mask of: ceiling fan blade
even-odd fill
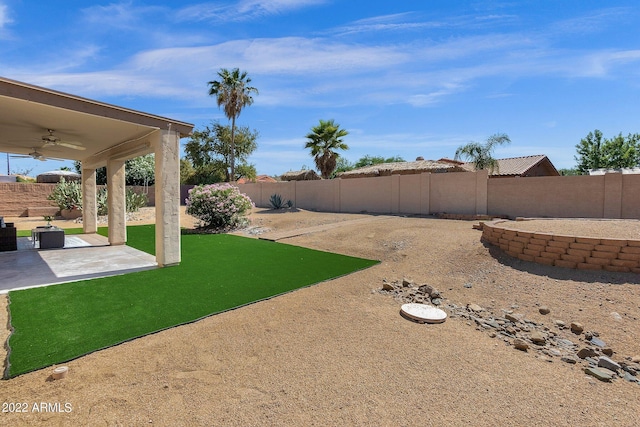
[[[52,144],[78,150],[86,150],[86,147],[68,142],[60,141],[58,141]]]

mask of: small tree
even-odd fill
[[[632,168],[640,165],[640,134],[630,134],[624,138],[621,133],[612,139],[603,138],[602,132],[597,129],[593,132],[591,132],[576,145],[577,156],[574,157],[578,163],[577,168],[582,173],[588,173],[589,169],[610,168],[616,169],[621,168]]]
[[[498,168],[498,163],[492,153],[496,146],[511,143],[509,137],[505,134],[498,133],[490,136],[484,144],[482,144],[475,142],[471,142],[458,148],[455,153],[454,159],[457,160],[464,158],[472,162],[477,170],[487,169],[491,172]]]
[[[375,156],[365,155],[358,160],[355,164],[355,168],[359,168],[373,165],[386,163],[405,162],[405,161],[402,157],[398,156],[391,157],[387,158],[380,156]]]
[[[190,163],[193,169],[192,176],[214,179],[216,180],[196,182],[196,184],[235,180],[242,176],[252,175],[252,166],[247,163],[249,156],[257,149],[258,132],[247,127],[240,127],[236,130],[235,143],[232,150],[231,137],[231,130],[228,126],[224,126],[217,122],[213,122],[210,126],[206,126],[204,129],[194,131],[190,139],[185,145],[186,158]],[[238,162],[234,175],[231,174],[231,160]],[[222,175],[221,179],[215,179],[217,174]],[[183,166],[188,169],[187,165]]]

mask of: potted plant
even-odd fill
[[[43,217],[46,222],[47,220],[47,223],[45,227],[49,228],[54,227],[51,224],[52,219],[53,221],[53,217],[50,215],[46,215]]]

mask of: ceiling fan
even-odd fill
[[[42,135],[43,146],[41,147],[58,146],[79,150],[84,150],[87,149],[78,143],[63,141],[58,137],[54,135],[54,130],[50,129],[47,129],[48,135]]]
[[[63,159],[48,157],[37,151],[34,147],[32,152],[28,153],[28,155],[13,155],[10,157],[15,158],[32,158],[36,160],[44,161],[49,160],[64,161]]]

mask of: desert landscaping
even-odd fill
[[[481,231],[471,228],[475,222],[437,219],[433,217],[321,213],[295,209],[281,210],[254,209],[250,228],[236,232],[249,238],[283,236],[289,231],[308,229],[308,233],[282,238],[278,242],[382,261],[374,267],[108,348],[65,363],[70,370],[66,379],[51,380],[52,367],[3,381],[0,393],[3,403],[28,403],[28,413],[2,413],[4,425],[238,425],[453,425],[495,426],[500,425],[599,425],[640,426],[640,384],[630,380],[640,358],[640,278],[639,274],[557,268],[518,260],[481,241]],[[639,238],[640,220],[603,221],[519,221],[521,229],[613,238]],[[401,303],[416,299],[443,307],[450,317],[442,324],[420,324],[400,316]],[[605,355],[622,367],[612,380],[603,381],[585,372],[590,361]],[[128,224],[152,223],[153,208],[146,208]],[[1,296],[1,323],[8,325],[7,297]],[[42,401],[60,411],[33,411]],[[182,226],[194,227],[194,220],[182,212]],[[515,349],[514,342],[518,336],[527,343],[526,350]],[[33,224],[14,218],[18,226],[29,230]],[[77,222],[56,221],[57,226],[78,227]]]

